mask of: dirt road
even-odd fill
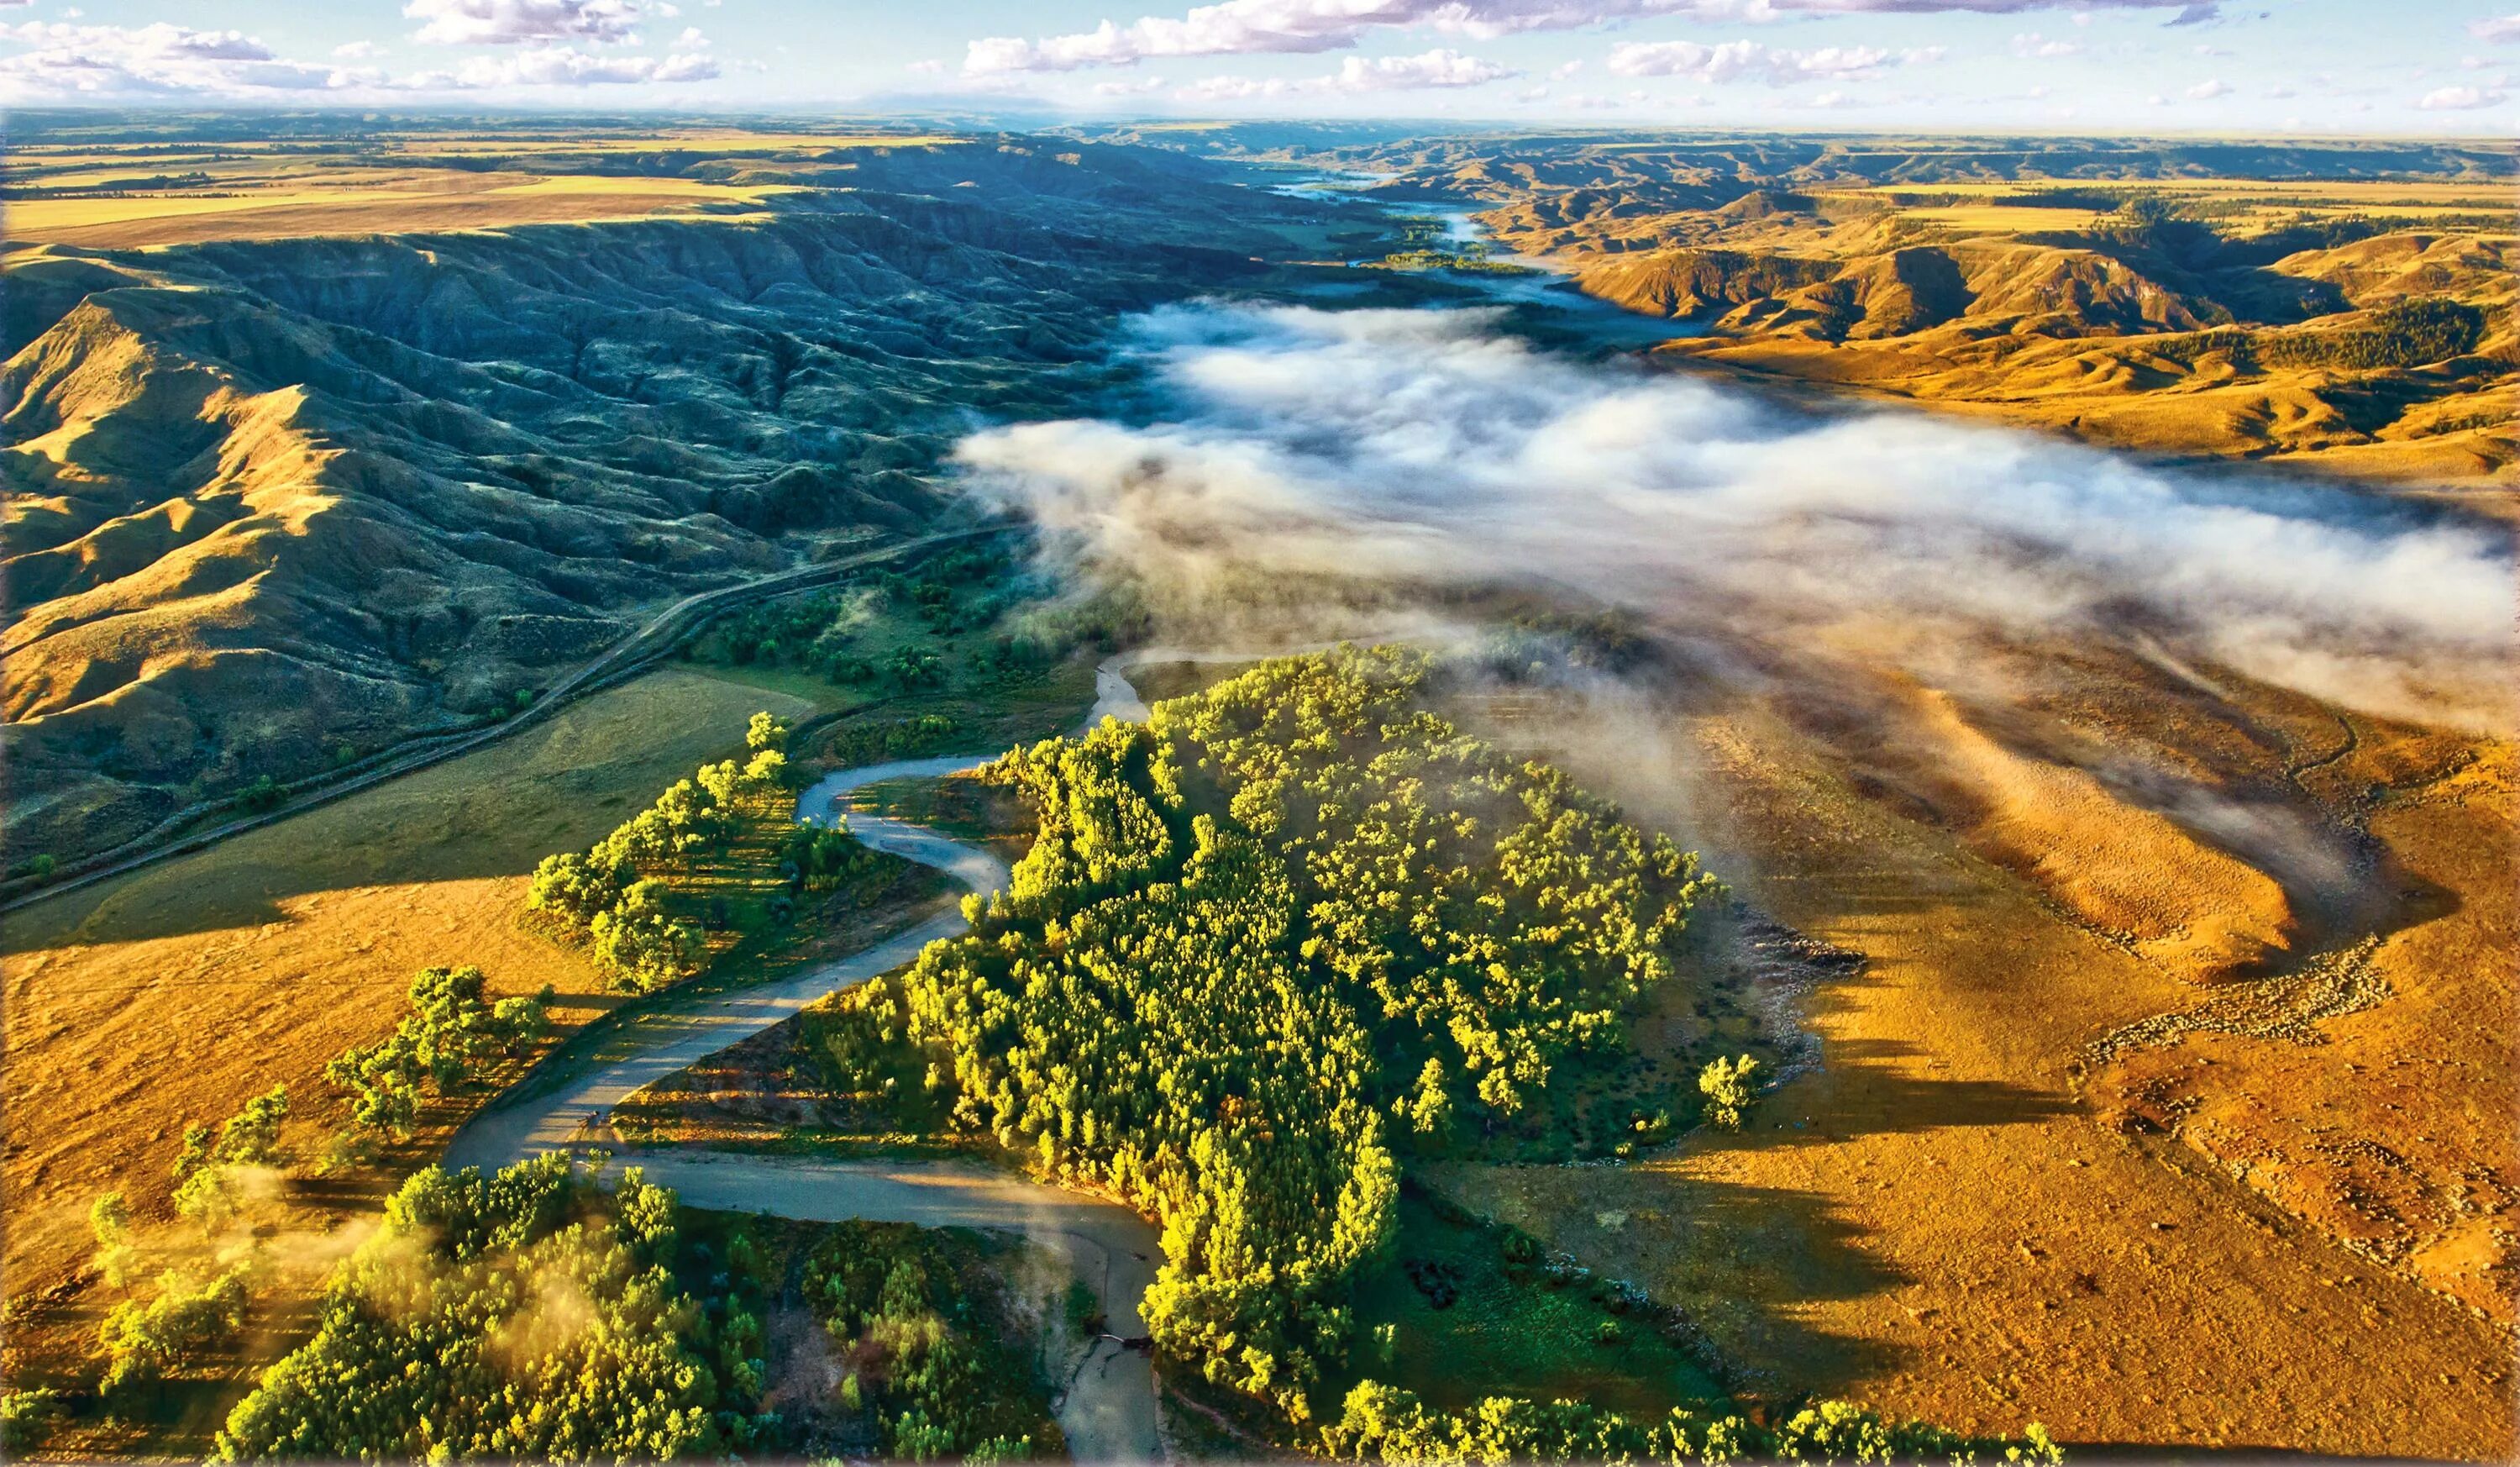
[[[1155,1229],[1128,1208],[965,1163],[828,1161],[661,1148],[615,1153],[697,1207],[821,1220],[859,1219],[977,1228],[1017,1234],[1059,1258],[1096,1291],[1111,1333],[1088,1344],[1055,1404],[1074,1458],[1089,1462],[1153,1461],[1161,1455],[1151,1356],[1119,1344],[1147,1333],[1140,1307],[1160,1256]],[[574,1133],[646,1085],[775,1025],[818,999],[906,964],[928,942],[966,930],[960,911],[947,912],[869,948],[787,981],[720,997],[689,1012],[657,1019],[637,1031],[634,1050],[553,1087],[529,1090],[479,1115],[457,1135],[443,1164],[491,1169],[538,1152],[569,1147]],[[1010,880],[1007,864],[989,852],[906,821],[851,811],[850,827],[866,845],[948,873],[975,892],[1002,890]],[[832,820],[854,790],[888,780],[938,777],[974,767],[986,756],[952,756],[861,766],[825,777],[799,796],[799,820]],[[1097,669],[1097,697],[1088,727],[1107,713],[1142,717],[1145,706],[1113,658]]]

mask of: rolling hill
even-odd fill
[[[415,235],[369,232],[254,239],[249,209],[191,226],[213,237],[143,251],[23,245],[10,254],[0,417],[7,427],[9,620],[0,643],[12,783],[8,838],[14,864],[109,848],[203,800],[346,763],[410,736],[494,717],[624,634],[659,602],[929,524],[944,506],[926,472],[965,425],[1053,412],[1104,381],[1100,341],[1116,314],[1190,291],[1252,279],[1277,240],[1256,226],[1311,207],[1222,183],[1208,165],[1169,155],[989,137],[946,147],[608,154],[567,163],[589,178],[741,178],[780,191],[770,211]],[[522,145],[505,156],[434,158],[466,172],[554,165]]]

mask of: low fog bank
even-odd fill
[[[1239,624],[1274,587],[1283,614],[1316,599],[1298,588],[1338,584],[1365,599],[1327,598],[1377,620],[1477,586],[1554,582],[1625,609],[1701,648],[1894,663],[1940,679],[1966,674],[1967,647],[1986,638],[2099,637],[2181,665],[2216,665],[2376,713],[2501,729],[2515,581],[2509,548],[2486,528],[2396,511],[2342,490],[2175,471],[2030,436],[1891,411],[1799,417],[1706,381],[1547,355],[1497,333],[1494,311],[1355,311],[1196,305],[1146,316],[1134,341],[1161,396],[1160,422],[1065,421],[994,429],[966,439],[958,458],[978,492],[1032,515],[1086,572],[1137,584],[1176,638]],[[1341,624],[1283,630],[1339,635]]]

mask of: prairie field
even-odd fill
[[[499,996],[556,987],[555,1029],[565,1033],[620,1004],[579,954],[518,926],[525,876],[542,855],[590,844],[701,760],[741,749],[745,718],[764,708],[792,720],[817,711],[801,699],[672,668],[600,694],[516,738],[188,855],[13,913],[7,920],[5,1096],[15,1115],[43,1114],[41,1128],[12,1127],[3,1172],[12,1203],[6,1261],[13,1293],[42,1291],[67,1277],[90,1246],[84,1214],[97,1193],[120,1187],[138,1207],[162,1208],[175,1138],[189,1122],[215,1122],[277,1082],[310,1103],[327,1092],[319,1073],[334,1054],[392,1031],[413,973],[436,965],[478,965]]]

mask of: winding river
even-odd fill
[[[943,1161],[847,1161],[770,1157],[698,1148],[608,1148],[696,1207],[829,1221],[855,1219],[977,1228],[1015,1234],[1057,1256],[1096,1291],[1110,1332],[1091,1342],[1073,1362],[1054,1408],[1076,1460],[1100,1462],[1153,1461],[1161,1455],[1151,1357],[1120,1340],[1148,1333],[1140,1308],[1161,1252],[1155,1228],[1128,1207],[969,1163]],[[631,1048],[557,1086],[515,1097],[483,1112],[457,1134],[443,1165],[494,1169],[544,1151],[572,1149],[580,1130],[643,1087],[791,1017],[811,1002],[907,964],[929,942],[967,930],[957,909],[820,968],[653,1019],[631,1035]],[[986,849],[896,818],[853,812],[850,827],[868,846],[947,873],[973,892],[1000,891],[1010,879],[1006,863]],[[834,772],[799,796],[798,819],[823,822],[837,817],[854,791],[888,780],[937,777],[977,767],[994,755],[887,761]],[[1245,660],[1243,656],[1158,651],[1109,658],[1096,669],[1096,700],[1084,725],[1090,729],[1104,717],[1143,718],[1148,709],[1123,669],[1138,661]]]

